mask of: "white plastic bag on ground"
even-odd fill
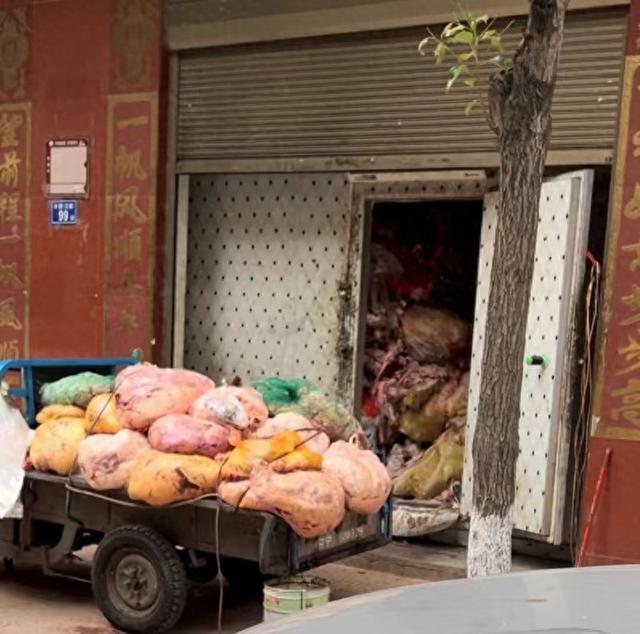
[[[30,443],[31,435],[28,425],[19,411],[9,406],[4,397],[0,395],[0,437],[2,441],[0,445],[0,518],[21,516],[21,505],[19,500],[24,477],[23,463]]]

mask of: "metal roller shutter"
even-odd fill
[[[466,117],[463,109],[469,98],[463,89],[444,94],[447,66],[438,66],[417,54],[417,44],[424,34],[424,28],[407,29],[198,50],[181,54],[179,74],[177,159],[211,159],[313,157],[352,157],[493,152],[495,140],[480,115]],[[555,100],[552,149],[612,148],[615,140],[618,95],[626,16],[626,8],[569,14]],[[509,50],[513,50],[519,41],[522,21],[516,21],[505,40]]]

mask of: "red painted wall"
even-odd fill
[[[598,422],[595,434],[590,442],[585,493],[583,501],[583,527],[590,510],[601,465],[608,447],[612,452],[599,503],[594,517],[593,530],[587,549],[586,564],[640,562],[640,489],[637,485],[640,474],[640,0],[632,0],[627,37],[625,67],[620,116],[618,147],[614,176],[613,201],[611,210],[607,254],[604,270],[605,290],[603,311],[604,325],[599,364],[595,413]]]
[[[158,142],[158,104],[162,47],[160,0],[64,0],[50,1],[0,0],[0,133],[3,116],[23,112],[28,119],[20,128],[17,148],[22,181],[18,183],[23,220],[18,226],[21,241],[15,245],[1,239],[9,236],[13,226],[0,215],[0,267],[16,262],[21,289],[9,280],[10,271],[0,268],[0,356],[64,357],[127,353],[134,347],[141,347],[148,357],[152,354],[154,281],[151,275],[154,253],[152,247],[156,225]],[[49,220],[49,200],[44,196],[46,144],[50,138],[84,137],[89,139],[89,198],[81,201],[77,227],[51,227]],[[135,260],[126,258],[125,249],[131,231],[136,239]],[[2,176],[3,153],[9,150],[0,144],[0,206],[3,193]],[[128,223],[128,215],[143,214]],[[27,139],[27,122],[32,127]]]
[[[31,12],[31,64],[29,98],[32,104],[31,229],[31,248],[30,355],[37,357],[91,356],[99,353],[101,342],[101,319],[104,299],[101,287],[104,237],[105,96],[108,92],[110,0],[93,0],[89,10],[79,11],[78,2],[66,1],[35,5]],[[89,138],[90,164],[89,199],[80,201],[78,227],[52,227],[49,221],[48,202],[43,193],[45,182],[45,145],[51,137],[85,137]]]

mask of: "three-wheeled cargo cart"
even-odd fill
[[[21,495],[22,517],[0,520],[0,556],[7,565],[38,564],[45,574],[91,581],[96,603],[107,619],[121,631],[147,633],[168,631],[177,623],[184,609],[190,585],[212,582],[218,573],[218,562],[225,577],[232,581],[252,567],[256,575],[271,576],[288,575],[383,545],[390,540],[390,509],[388,504],[375,516],[347,513],[341,526],[335,531],[318,539],[308,540],[298,537],[281,519],[267,513],[237,510],[212,496],[163,508],[152,508],[131,501],[123,494],[104,495],[90,490],[82,480],[29,471],[25,477]],[[0,364],[0,379],[4,380],[8,372],[17,371],[20,386],[9,389],[9,397],[24,399],[25,417],[34,426],[40,386],[46,382],[87,370],[107,374],[137,360],[127,359],[12,361]],[[77,557],[78,552],[90,545],[98,545],[92,558]]]

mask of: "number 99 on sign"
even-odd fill
[[[55,200],[50,202],[50,219],[51,225],[74,225],[78,223],[78,201],[74,200]]]

